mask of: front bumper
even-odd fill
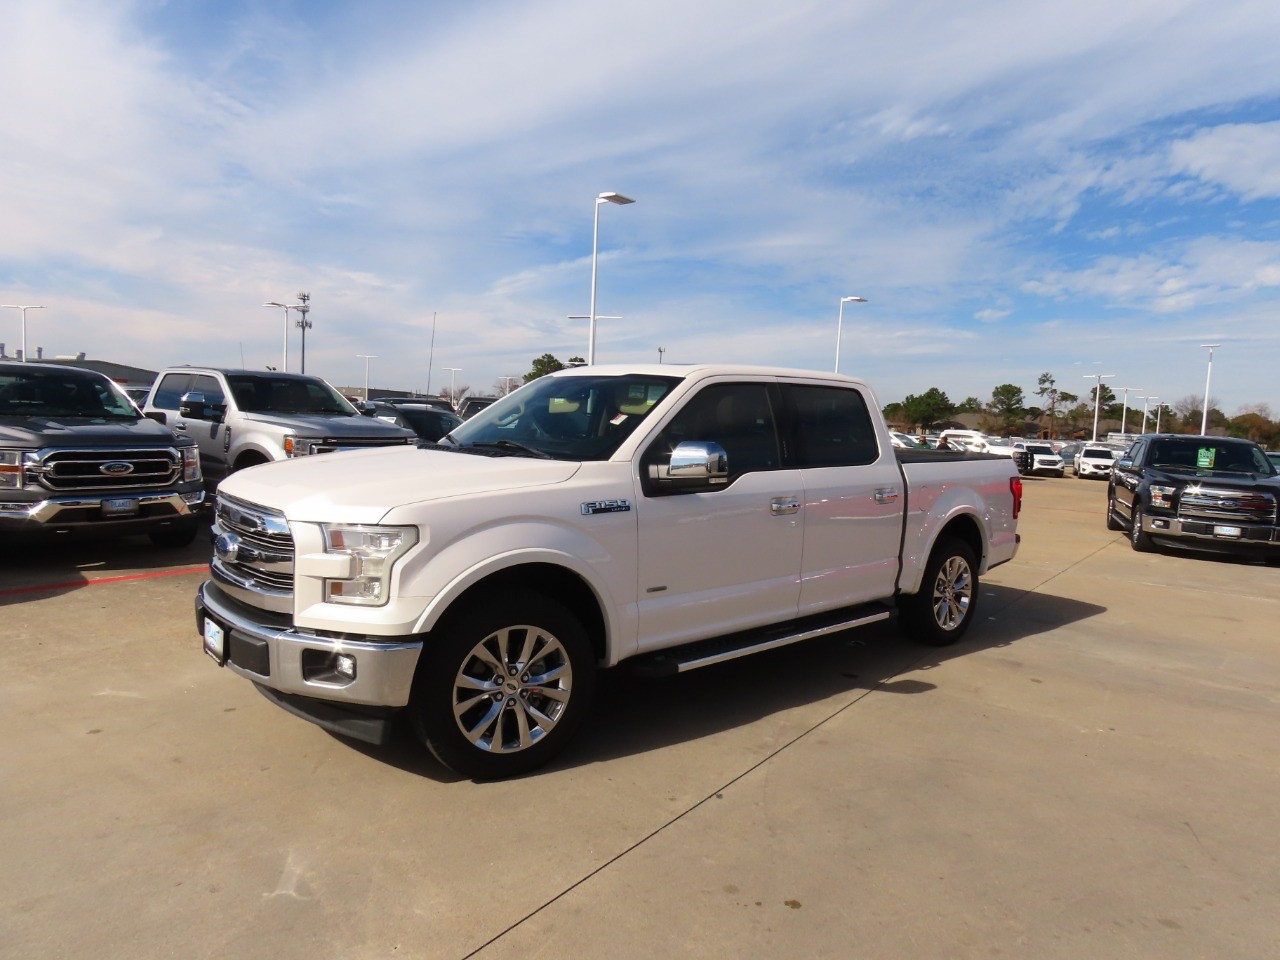
[[[1247,553],[1266,556],[1280,556],[1280,527],[1229,521],[1196,520],[1143,513],[1141,528],[1157,541],[1165,540],[1176,545],[1227,553]]]
[[[408,703],[422,643],[418,640],[384,642],[349,634],[323,636],[293,628],[288,616],[255,609],[233,599],[210,580],[202,584],[195,599],[197,629],[204,638],[206,618],[211,620],[224,630],[223,655],[213,658],[259,686],[285,696],[271,698],[294,713],[303,712],[296,701],[297,697],[326,701],[329,707],[400,708]],[[339,676],[332,666],[339,655],[354,659],[354,678]],[[307,719],[328,726],[315,716],[307,715]]]
[[[56,496],[37,501],[0,501],[0,532],[17,536],[72,532],[89,533],[95,532],[114,533],[143,532],[181,520],[194,520],[204,505],[205,493],[198,484],[189,490],[171,489],[158,491],[106,493],[87,495]]]
[[[1098,465],[1082,462],[1079,467],[1075,470],[1076,474],[1081,477],[1095,477],[1106,478],[1110,476],[1111,470],[1111,466]]]

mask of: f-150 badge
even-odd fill
[[[631,508],[629,500],[623,499],[614,499],[581,503],[581,515],[591,515],[605,513],[630,512]]]

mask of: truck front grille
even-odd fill
[[[181,476],[182,462],[180,452],[176,448],[133,449],[86,449],[54,448],[40,451],[35,463],[28,469],[30,474],[41,486],[58,493],[72,493],[96,491],[129,491],[159,488],[176,483]]]
[[[215,506],[213,574],[222,586],[244,601],[270,609],[287,609],[292,596],[294,581],[294,542],[285,517],[278,512],[218,493]]]
[[[359,438],[329,438],[306,441],[307,448],[306,453],[311,455],[352,450],[358,450],[406,444],[414,442],[413,438],[381,438],[377,437]]]
[[[1233,521],[1274,525],[1277,520],[1277,505],[1275,496],[1269,492],[1232,489],[1228,488],[1188,487],[1183,492],[1178,503],[1178,514],[1181,518],[1194,520]]]

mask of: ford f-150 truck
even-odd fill
[[[909,635],[938,646],[956,641],[973,622],[982,573],[1015,557],[1022,484],[1009,457],[895,448],[869,386],[841,375],[750,367],[577,367],[538,379],[488,407],[436,443],[298,461],[235,473],[218,490],[212,577],[198,590],[196,618],[206,652],[283,707],[337,733],[382,742],[394,715],[403,712],[440,762],[470,777],[504,776],[535,768],[555,754],[585,720],[599,669],[628,662],[654,672],[684,671],[888,618],[894,606]]]
[[[1112,466],[1105,519],[1109,530],[1127,530],[1133,550],[1147,551],[1160,546],[1179,547],[1280,561],[1280,519],[1276,516],[1280,495],[1280,476],[1260,446],[1248,440],[1208,436],[1148,435],[1140,437]]]
[[[412,431],[363,414],[324,380],[313,376],[265,371],[188,367],[161,370],[143,408],[146,415],[197,441],[203,471],[210,491],[231,472],[256,464],[342,450],[413,443],[416,438]]]
[[[200,514],[205,497],[195,441],[177,438],[167,428],[144,417],[119,387],[99,372],[40,362],[0,362],[0,544],[12,538],[32,539],[84,535],[146,534],[159,546],[176,547],[191,543],[201,526]]]

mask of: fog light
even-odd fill
[[[339,654],[335,657],[334,666],[335,672],[342,678],[350,680],[354,680],[356,676],[356,660],[354,656],[346,654]]]

